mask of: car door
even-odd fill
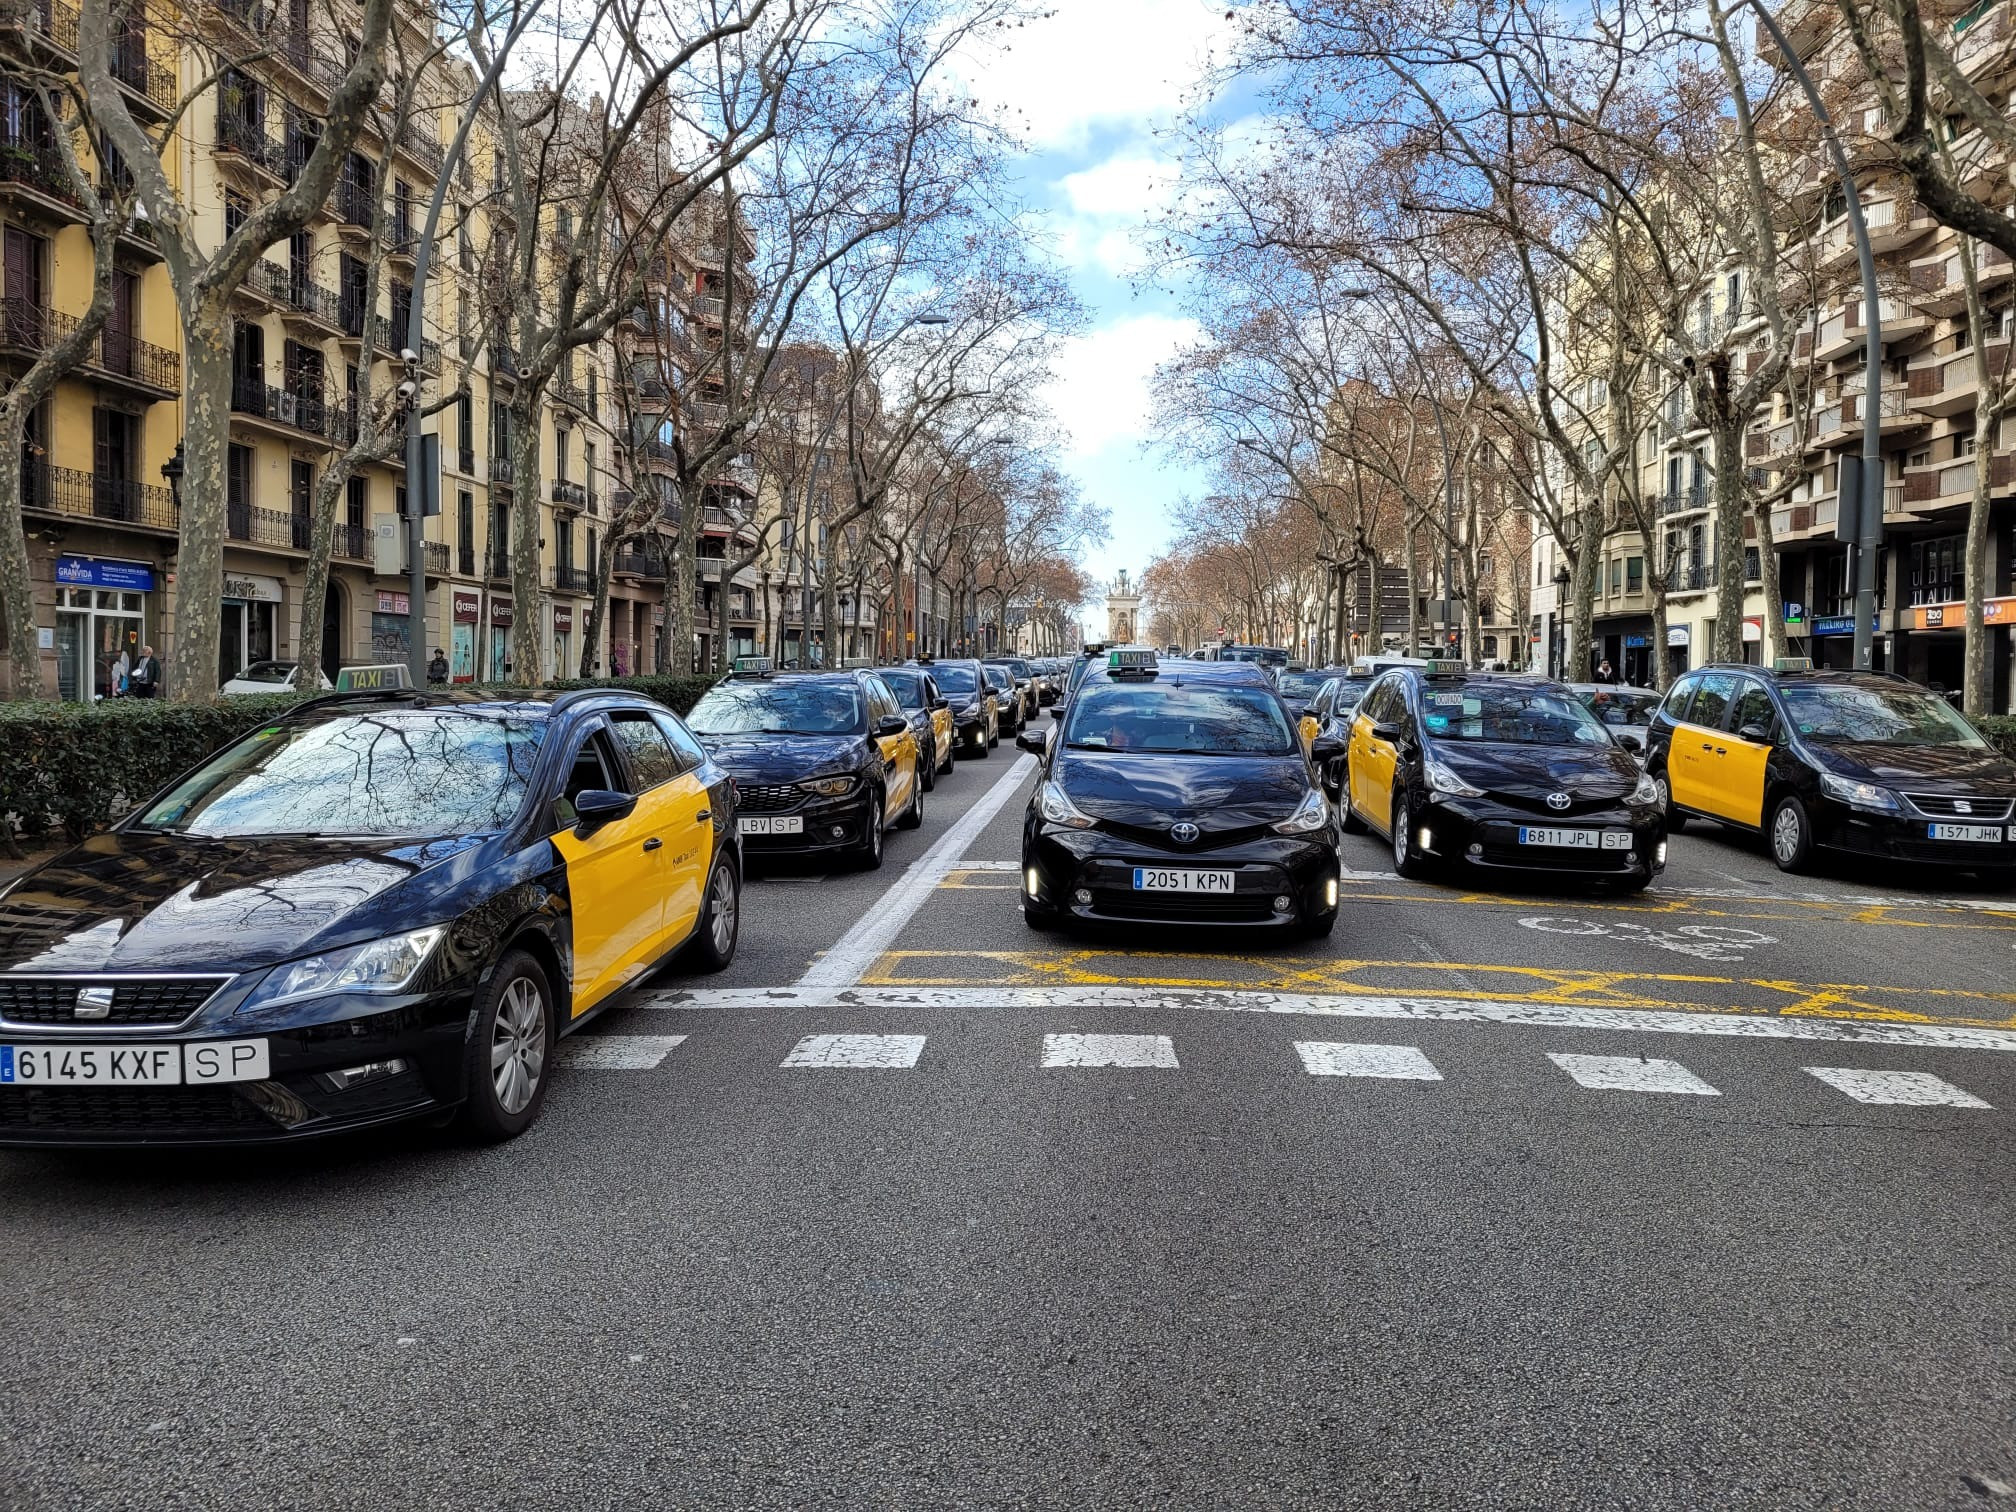
[[[885,813],[893,814],[903,809],[911,800],[911,790],[917,778],[917,742],[905,719],[905,728],[901,734],[874,737],[883,759],[885,775]],[[893,695],[879,678],[869,677],[862,681],[869,705],[869,721],[872,732],[884,718],[903,718],[902,712]]]
[[[642,709],[622,709],[607,714],[611,731],[628,761],[638,798],[638,812],[652,814],[655,834],[661,839],[660,858],[663,913],[655,955],[661,955],[690,935],[699,915],[714,848],[714,827],[707,793],[697,774],[697,764],[684,760],[651,713]]]
[[[1733,672],[1702,672],[1684,719],[1676,722],[1672,737],[1673,760],[1668,767],[1674,802],[1703,814],[1717,814],[1718,791],[1721,783],[1722,761],[1728,752],[1724,724],[1735,695],[1738,678]]]
[[[628,814],[580,834],[572,799],[589,789],[627,791],[628,776],[602,716],[595,716],[588,726],[575,732],[558,791],[551,801],[552,842],[565,864],[572,942],[570,977],[572,1015],[579,1016],[641,974],[656,956],[664,925],[664,838],[655,806],[640,803]]]
[[[936,752],[942,761],[944,752],[952,750],[954,743],[953,717],[949,704],[933,679],[927,675],[921,678],[926,707],[930,710]],[[946,703],[944,707],[938,707],[942,700]]]
[[[1773,696],[1759,679],[1740,677],[1726,725],[1726,734],[1717,749],[1718,775],[1713,796],[1715,814],[1757,829],[1762,827],[1766,774],[1776,735],[1777,719]]]
[[[1358,814],[1383,830],[1389,825],[1392,808],[1392,787],[1397,760],[1397,743],[1374,733],[1377,726],[1396,724],[1405,717],[1404,695],[1396,680],[1381,684],[1362,706],[1354,725],[1354,741],[1348,767]]]

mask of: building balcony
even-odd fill
[[[719,401],[696,399],[687,402],[682,406],[684,417],[691,426],[707,429],[715,429],[725,425],[727,418],[727,405]]]
[[[312,532],[312,516],[254,507],[244,502],[227,500],[226,515],[228,540],[254,545],[305,552],[310,546]]]
[[[718,325],[722,320],[724,312],[724,301],[722,296],[710,294],[695,294],[690,301],[690,307],[695,317],[705,322]]]
[[[555,592],[577,595],[586,595],[590,590],[590,574],[587,568],[570,565],[556,565],[552,571],[552,584]]]
[[[614,576],[636,580],[663,582],[667,574],[661,561],[644,552],[625,551],[617,553],[613,563],[612,571]]]
[[[491,377],[495,380],[504,380],[515,384],[521,374],[515,348],[507,344],[493,343],[491,350]]]
[[[248,294],[268,302],[282,311],[284,317],[296,317],[318,335],[342,333],[346,328],[344,305],[336,292],[289,268],[261,259],[256,264],[242,287]]]
[[[303,434],[325,441],[347,442],[354,428],[343,408],[329,404],[321,392],[292,390],[270,385],[251,375],[234,374],[231,390],[231,406],[234,413],[294,440]]]
[[[486,556],[486,575],[490,581],[509,582],[513,576],[510,555],[508,548],[494,546]]]
[[[282,143],[268,134],[261,126],[220,107],[216,120],[215,149],[219,166],[242,180],[268,180],[274,183],[284,183],[288,176],[287,154]]]
[[[143,115],[164,121],[173,113],[179,101],[179,87],[171,54],[165,59],[150,54],[145,31],[127,31],[116,37],[110,49],[110,72]]]
[[[182,364],[179,354],[116,330],[101,329],[96,340],[87,347],[78,372],[105,386],[116,388],[149,400],[169,399],[180,393]],[[12,298],[0,300],[0,349],[33,358],[74,334],[79,325],[78,317]]]
[[[21,477],[21,507],[27,511],[173,534],[179,530],[178,514],[171,491],[164,486],[147,484],[134,480],[38,463],[24,465]]]
[[[368,238],[374,217],[376,196],[374,186],[346,173],[340,176],[328,205],[338,223],[339,234],[351,239]]]
[[[60,0],[30,0],[20,18],[33,50],[57,61],[75,64],[79,37],[79,13],[77,8]]]
[[[451,558],[450,548],[445,542],[423,541],[424,576],[440,579],[449,575]],[[401,575],[410,575],[411,567],[410,543],[405,541],[402,532]]]
[[[586,508],[587,501],[587,491],[583,485],[565,480],[556,480],[551,484],[549,497],[556,510],[578,512]]]
[[[0,197],[31,205],[46,217],[80,223],[86,218],[76,197],[69,172],[55,144],[29,136],[0,136]]]
[[[395,138],[395,148],[422,168],[431,177],[438,176],[443,166],[444,156],[438,133],[438,127],[431,117],[425,120],[409,116]]]
[[[461,544],[457,546],[456,561],[456,570],[459,576],[474,577],[477,570],[478,555],[473,544]]]
[[[1908,378],[1908,397],[1912,407],[1922,414],[1940,416],[1955,414],[1974,407],[1979,392],[1976,351],[1970,350],[1912,365]],[[1983,343],[1980,355],[1984,358],[1991,383],[2000,383],[2007,376],[2010,364],[2010,343],[2005,341]]]
[[[1704,510],[1709,507],[1709,499],[1704,486],[1661,495],[1658,502],[1658,513],[1662,516],[1680,515]]]
[[[515,480],[515,464],[511,456],[500,451],[492,454],[489,459],[487,468],[489,481],[494,487],[513,488]]]
[[[1667,593],[1674,594],[1703,591],[1713,585],[1714,568],[1706,564],[1694,564],[1681,561],[1670,564],[1664,576]]]
[[[1830,311],[1821,321],[1810,351],[1799,354],[1821,362],[1834,361],[1860,349],[1866,340],[1867,332],[1863,300],[1855,298]],[[1930,328],[1931,319],[1920,310],[1900,300],[1881,298],[1878,305],[1884,343],[1888,345],[1921,334]]]

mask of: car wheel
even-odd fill
[[[1665,815],[1668,834],[1677,834],[1684,828],[1687,817],[1673,806],[1670,785],[1665,774],[1661,773],[1654,778],[1654,783],[1657,790],[1661,807]]]
[[[739,908],[740,880],[732,861],[724,857],[716,866],[710,877],[701,913],[685,955],[685,963],[702,972],[719,972],[732,963],[739,938]]]
[[[1805,871],[1810,863],[1812,844],[1810,820],[1802,802],[1795,796],[1787,795],[1773,809],[1768,835],[1772,858],[1780,870],[1790,874]]]
[[[864,836],[855,851],[855,862],[861,870],[877,870],[883,863],[883,800],[879,792],[871,795]]]
[[[929,761],[922,759],[922,752],[918,763],[919,790],[927,792],[935,790],[937,776],[939,765],[937,753],[934,746],[929,752]]]
[[[922,827],[924,815],[924,786],[921,781],[913,780],[913,790],[911,802],[905,812],[896,822],[897,828],[905,830],[916,830]]]
[[[1397,800],[1393,814],[1391,835],[1395,871],[1404,879],[1419,879],[1425,877],[1430,869],[1429,860],[1416,849],[1411,838],[1411,813],[1407,797],[1403,794]]]
[[[465,1100],[459,1117],[464,1130],[482,1141],[502,1141],[519,1135],[537,1118],[547,1089],[554,1037],[554,1013],[551,986],[538,960],[525,950],[507,951],[488,984],[479,992],[475,1026],[465,1054]]]
[[[1348,775],[1342,785],[1342,796],[1338,804],[1342,828],[1346,834],[1359,835],[1368,833],[1370,827],[1365,820],[1358,815],[1351,802]]]
[[[1339,910],[1331,909],[1303,922],[1300,932],[1304,938],[1313,939],[1328,937],[1333,932]]]

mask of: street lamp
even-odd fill
[[[181,501],[180,486],[186,471],[185,444],[179,439],[170,458],[161,465],[160,472],[171,493],[172,504],[178,513]]]
[[[1565,677],[1566,670],[1561,664],[1565,633],[1563,614],[1566,594],[1572,577],[1565,563],[1558,563],[1552,578],[1556,595],[1550,635],[1549,656],[1550,676]]]

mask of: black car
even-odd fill
[[[735,672],[701,696],[686,720],[717,763],[735,779],[740,801],[740,834],[750,858],[825,856],[849,860],[867,870],[881,866],[885,831],[892,819],[898,828],[915,829],[922,824],[924,802],[916,737],[896,698],[876,672],[866,670],[771,672],[766,658],[740,658]]]
[[[993,746],[998,743],[1001,731],[1000,702],[980,663],[973,659],[942,659],[924,663],[951,707],[956,737],[956,753],[984,760]]]
[[[1302,724],[1305,740],[1312,745],[1317,740],[1329,737],[1342,752],[1336,758],[1319,769],[1326,792],[1341,809],[1344,802],[1351,725],[1358,704],[1375,679],[1369,671],[1354,669],[1329,676],[1308,706]]]
[[[1611,730],[1618,742],[1643,758],[1652,720],[1663,699],[1656,690],[1616,684],[1579,683],[1569,685],[1571,690],[1590,711]]]
[[[1338,896],[1338,826],[1280,698],[1272,689],[1201,664],[1162,668],[1146,651],[1115,653],[1129,659],[1106,675],[1085,677],[1055,730],[1028,733],[1019,744],[1042,757],[1041,776],[1026,813],[1022,849],[1024,917],[1034,929],[1075,921],[1267,926],[1322,935],[1334,926]]]
[[[1027,659],[1012,657],[994,657],[985,659],[986,665],[1002,667],[1008,671],[1020,701],[1019,722],[1025,724],[1039,715],[1042,702],[1037,672]]]
[[[878,669],[878,675],[896,697],[912,727],[919,744],[919,770],[924,791],[935,791],[937,776],[954,768],[956,736],[949,703],[928,671],[918,666],[897,666]]]
[[[981,673],[996,699],[999,734],[1012,738],[1020,732],[1028,720],[1025,698],[1012,673],[1007,667],[995,662],[982,662]]]
[[[1460,663],[1434,663],[1387,671],[1376,680],[1354,713],[1345,776],[1347,830],[1375,829],[1389,838],[1399,875],[1419,878],[1440,868],[1528,871],[1611,879],[1632,890],[1643,888],[1665,867],[1665,818],[1659,792],[1634,759],[1563,685],[1526,677],[1468,672]]]
[[[293,1140],[454,1111],[475,1135],[507,1139],[531,1124],[544,1100],[556,1038],[582,1025],[675,951],[702,970],[724,967],[735,953],[742,873],[733,784],[671,711],[636,695],[599,690],[518,696],[411,691],[313,699],[219,751],[119,823],[0,889],[0,1144],[229,1144]]]
[[[1765,835],[1775,863],[1785,871],[1802,871],[1820,849],[1969,870],[2001,886],[2016,878],[2016,768],[1939,696],[1894,674],[1812,670],[1804,659],[1789,659],[1768,670],[1745,665],[1705,666],[1678,679],[1648,726],[1647,772],[1669,806],[1672,828],[1699,816]]]

